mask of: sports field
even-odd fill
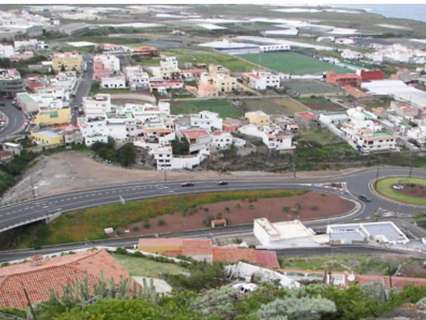
[[[225,117],[238,118],[242,116],[242,112],[238,109],[232,105],[230,101],[222,99],[211,99],[209,100],[198,100],[180,101],[176,101],[172,102],[171,106],[171,110],[172,114],[180,114],[197,113],[201,111],[210,111],[218,113],[220,117],[225,118]]]
[[[269,53],[253,54],[249,54],[241,55],[242,58],[253,63],[261,65],[274,70],[286,73],[299,74],[319,74],[328,71],[335,71],[339,73],[351,72],[348,69],[327,63],[311,57],[297,53],[291,52],[267,52]]]

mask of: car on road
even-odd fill
[[[224,181],[219,181],[217,184],[217,185],[224,186],[224,185],[228,185],[228,182]]]
[[[365,195],[360,195],[359,194],[358,199],[364,202],[370,202],[373,200]]]
[[[190,182],[184,182],[186,183],[182,183],[181,186],[182,187],[190,187],[194,186],[194,183]]]

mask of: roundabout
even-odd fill
[[[381,196],[388,199],[405,204],[417,206],[426,206],[426,178],[414,177],[395,176],[393,177],[387,177],[379,179],[375,181],[373,186],[375,191]]]

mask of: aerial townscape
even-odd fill
[[[276,1],[218,4],[213,1],[165,1],[160,4],[147,1],[81,1],[55,2],[47,0],[37,4],[0,3],[0,320],[426,320],[426,4],[343,3],[323,0],[314,4]]]

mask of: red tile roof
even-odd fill
[[[107,280],[112,279],[117,283],[123,278],[129,278],[129,273],[104,250],[99,250],[87,252],[67,255],[43,260],[36,260],[40,263],[31,262],[27,262],[0,268],[0,306],[22,309],[27,308],[27,302],[24,292],[24,288],[27,292],[30,300],[32,304],[47,301],[50,296],[50,291],[53,290],[59,295],[63,295],[63,288],[65,284],[73,284],[79,281],[83,281],[87,276],[89,288],[93,289],[97,282],[101,279],[101,275]]]
[[[234,246],[213,246],[212,240],[206,239],[193,239],[171,238],[157,238],[153,239],[139,239],[138,249],[145,252],[155,253],[163,255],[176,257],[180,255],[189,256],[189,257],[198,255],[211,256],[214,262],[219,262],[232,263],[240,261],[244,261],[264,267],[269,268],[278,268],[279,266],[277,256],[275,251],[259,250],[248,248],[241,248]]]
[[[201,137],[204,137],[209,135],[208,131],[204,129],[189,129],[185,130],[181,130],[183,131],[181,133],[189,140],[193,139],[197,139]]]
[[[223,247],[215,246],[213,249],[213,261],[218,262],[223,262],[232,263],[241,261],[245,261],[260,266],[268,268],[279,268],[279,265],[276,253],[275,251],[259,250],[248,248],[242,248],[231,246],[227,246]]]
[[[410,285],[417,286],[426,286],[426,278],[400,277],[395,276],[391,278],[387,276],[377,275],[357,275],[356,280],[358,283],[363,284],[374,282],[380,282],[384,284],[388,288],[392,287],[397,288],[403,288]]]

